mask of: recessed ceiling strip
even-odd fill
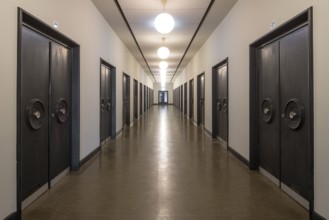
[[[118,9],[120,12],[133,38],[143,58],[150,72],[151,73],[155,83],[157,83],[157,82],[152,71],[151,72],[151,68],[150,68],[148,63],[141,49],[139,44],[138,43],[136,38],[130,26],[119,3],[118,0],[114,0]]]
[[[215,1],[216,0],[211,0],[211,1],[206,11],[197,28],[188,46],[187,47],[186,51],[185,51],[183,56],[182,57],[176,69],[174,74],[171,79],[170,81],[171,83],[176,74],[179,68],[187,53],[195,38],[199,31],[199,30],[201,27],[210,10],[212,6]]]

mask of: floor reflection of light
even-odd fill
[[[167,167],[168,158],[168,154],[167,135],[167,125],[166,116],[164,112],[161,113],[160,118],[159,123],[160,121],[159,128],[159,154],[160,152],[159,159],[160,170]]]
[[[169,195],[169,190],[170,180],[168,162],[168,134],[167,117],[166,119],[167,113],[167,109],[160,109],[159,128],[159,150],[158,148],[159,156],[159,188],[160,198],[159,211],[159,215],[164,215],[168,214],[169,210],[167,199]]]

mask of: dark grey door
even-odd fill
[[[133,93],[134,99],[133,97],[134,101],[133,100],[134,107],[134,119],[137,119],[138,117],[138,84],[137,80],[134,80],[134,83],[133,87],[134,95]]]
[[[192,119],[194,116],[194,80],[192,80],[194,79],[190,80],[189,85],[189,117]]]
[[[141,82],[140,84],[140,88],[139,86],[140,90],[140,98],[139,96],[140,100],[140,107],[139,105],[140,109],[140,115],[144,114],[143,113],[143,86]]]
[[[43,186],[48,183],[49,174],[48,173],[48,117],[49,113],[48,109],[49,103],[49,66],[50,68],[49,57],[50,49],[49,40],[34,32],[26,28],[22,28],[22,49],[21,72],[21,88],[20,92],[21,98],[21,107],[20,111],[21,117],[21,128],[20,141],[21,145],[22,189],[22,200],[24,200],[33,193]]]
[[[147,94],[146,87],[144,84],[144,113],[147,109]]]
[[[184,102],[183,97],[183,85],[181,85],[180,88],[180,109],[182,113],[183,111],[183,107],[184,109],[183,102]]]
[[[204,74],[200,74],[202,75],[199,75],[197,79],[198,79],[198,91],[198,109],[197,107],[198,113],[198,120],[197,118],[198,125],[204,126],[205,108],[205,81]]]
[[[309,43],[308,34],[309,28],[305,26],[260,49],[259,54],[260,61],[259,68],[259,96],[260,120],[259,129],[260,159],[260,166],[279,180],[283,189],[288,189],[292,190],[308,201],[310,193],[309,177],[310,173],[309,149],[310,125],[310,107],[309,66]]]
[[[159,91],[158,94],[158,103],[161,104],[168,104],[168,91]]]
[[[147,90],[146,91],[147,93],[146,98],[147,96],[146,102],[147,100],[147,109],[149,109],[150,105],[149,106],[150,100],[149,88],[147,86]]]
[[[100,87],[101,85],[100,92],[100,112],[101,116],[100,118],[100,122],[101,132],[100,130],[101,136],[101,142],[104,141],[111,136],[111,112],[112,108],[111,103],[111,72],[110,68],[104,65],[101,65],[101,78]]]
[[[260,63],[259,64],[259,104],[260,108],[259,131],[259,142],[260,150],[259,148],[260,159],[259,161],[260,167],[264,169],[278,179],[280,178],[280,136],[279,132],[280,122],[280,114],[279,83],[279,42],[277,41],[260,49],[259,54]]]
[[[184,86],[183,91],[184,89],[184,114],[187,115],[187,83],[185,83]]]
[[[222,140],[227,143],[228,137],[228,86],[227,67],[227,63],[224,64],[217,68],[216,73],[216,89],[215,87],[216,93],[216,104],[217,116],[216,114],[217,122],[217,136]]]
[[[308,27],[304,27],[285,37],[280,42],[280,78],[281,112],[282,116],[281,121],[281,180],[283,183],[297,192],[306,199],[309,200],[309,186],[308,182],[310,173],[309,167],[309,140],[310,134],[309,125],[310,121],[309,96],[309,66],[308,57],[309,51]]]
[[[105,141],[106,137],[106,67],[102,65],[101,67],[100,84],[100,140],[101,142]]]
[[[21,68],[19,93],[20,99],[20,134],[19,142],[21,146],[21,152],[20,156],[22,173],[21,178],[22,202],[39,189],[43,190],[48,188],[48,183],[59,174],[70,166],[70,156],[71,148],[70,144],[71,130],[71,55],[70,49],[52,41],[29,29],[24,27],[22,29]]]
[[[123,77],[123,127],[131,125],[130,124],[130,78],[128,75],[124,74]]]
[[[49,147],[50,163],[50,179],[54,178],[70,166],[70,130],[71,122],[70,124],[71,112],[71,94],[70,90],[71,80],[71,54],[70,50],[59,44],[52,42],[51,45],[51,68],[50,73],[51,79],[50,112],[51,116],[50,125]]]

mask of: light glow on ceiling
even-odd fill
[[[166,75],[167,71],[166,69],[160,69],[160,75]]]

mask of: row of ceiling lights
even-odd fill
[[[154,25],[157,31],[162,34],[166,34],[170,33],[173,29],[175,24],[175,22],[172,16],[168,13],[162,12],[164,13],[161,13],[156,17],[154,21]],[[166,82],[165,76],[167,68],[168,68],[168,63],[164,60],[159,63],[160,70],[161,82],[162,87],[164,87]],[[166,59],[170,56],[170,51],[167,47],[163,46],[158,49],[157,53],[160,59]],[[167,0],[161,0],[163,7],[164,10]],[[164,45],[165,39],[166,38],[162,38],[162,41]]]

